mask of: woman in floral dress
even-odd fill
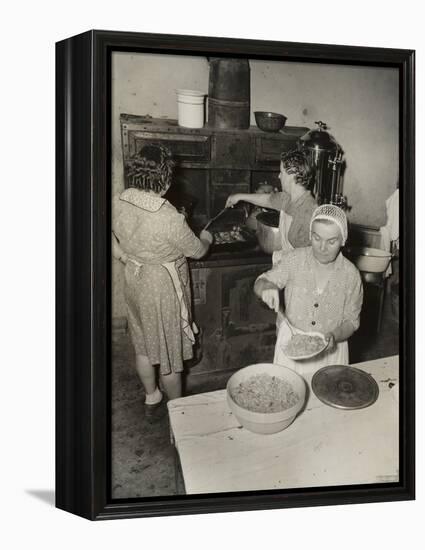
[[[136,355],[136,368],[146,393],[145,406],[147,411],[152,410],[162,401],[162,393],[157,384],[156,366],[158,365],[163,387],[170,399],[181,396],[183,362],[193,356],[192,348],[197,330],[191,319],[191,298],[188,263],[185,257],[200,258],[206,254],[212,241],[212,235],[204,230],[198,238],[187,225],[184,215],[179,213],[163,196],[171,185],[173,162],[170,151],[163,146],[147,145],[142,148],[140,152],[132,161],[128,174],[129,188],[113,199],[112,210],[113,242],[113,256],[125,264],[125,285],[124,290],[130,334]]]

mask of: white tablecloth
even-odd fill
[[[398,355],[354,365],[371,374],[379,385],[379,397],[374,404],[364,409],[346,411],[328,406],[319,401],[311,391],[306,408],[287,429],[277,434],[267,435],[254,434],[241,427],[226,404],[226,391],[222,390],[176,399],[168,403],[172,438],[179,456],[187,494],[211,493],[237,491],[379,483],[398,481],[399,434],[398,413]]]

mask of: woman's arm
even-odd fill
[[[324,336],[329,339],[328,349],[331,349],[336,343],[345,341],[352,336],[359,326],[361,309],[363,300],[363,288],[360,275],[357,269],[353,265],[352,274],[352,278],[348,286],[346,293],[346,301],[344,305],[344,316],[345,318],[339,326],[331,332]]]
[[[128,257],[121,247],[116,236],[114,232],[112,232],[112,254],[114,258],[120,261],[125,264],[127,261]]]
[[[232,207],[241,201],[247,202],[256,206],[272,209],[281,210],[271,201],[272,193],[238,193],[229,196],[226,202],[226,207]]]
[[[212,234],[208,231],[203,230],[198,238],[189,226],[183,214],[175,213],[170,220],[168,228],[168,239],[184,256],[195,259],[199,259],[206,255],[213,240]]]
[[[325,334],[324,336],[327,341],[328,339],[328,349],[333,349],[336,343],[342,342],[348,340],[356,330],[352,322],[346,319],[342,324],[332,331]]]
[[[197,252],[188,256],[194,259],[199,259],[206,255],[213,241],[213,237],[211,233],[205,230],[203,230],[200,235],[199,239],[201,243],[201,246]]]
[[[275,311],[279,311],[279,291],[285,287],[290,279],[292,270],[297,264],[296,256],[298,255],[297,251],[291,251],[285,255],[285,260],[280,262],[270,270],[264,273],[257,278],[254,284],[254,293],[265,302],[269,307]]]
[[[267,304],[269,308],[277,312],[279,311],[279,288],[273,283],[264,278],[259,277],[255,282],[254,286],[254,290],[255,294]]]

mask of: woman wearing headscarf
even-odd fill
[[[276,344],[274,362],[292,368],[301,374],[314,372],[320,367],[332,364],[349,364],[347,339],[358,329],[363,297],[361,277],[356,267],[342,255],[341,250],[347,239],[347,220],[344,211],[337,206],[325,204],[318,207],[314,212],[309,225],[311,246],[295,249],[287,254],[284,259],[256,280],[254,288],[257,295],[272,309],[279,311],[279,290],[284,289],[286,307],[285,312],[285,322],[281,323]],[[291,337],[293,332],[307,333],[318,332],[323,334],[328,344],[325,350],[317,356],[309,360],[295,361],[285,355],[285,348]]]
[[[131,161],[127,174],[129,188],[113,199],[112,212],[112,224],[113,228],[112,251],[115,258],[125,264],[124,278],[125,282],[124,292],[131,339],[136,352],[136,369],[146,392],[145,409],[149,415],[162,400],[162,393],[157,385],[157,374],[155,366],[159,366],[159,371],[164,389],[170,399],[181,396],[183,361],[191,358],[196,329],[191,318],[191,298],[188,266],[186,257],[200,258],[206,254],[212,241],[211,233],[203,231],[198,239],[187,224],[184,215],[179,213],[163,196],[171,185],[174,163],[169,150],[163,146],[147,145]]]

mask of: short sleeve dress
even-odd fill
[[[314,211],[317,207],[317,203],[313,196],[308,192],[303,193],[298,199],[292,202],[289,194],[283,191],[271,194],[271,204],[273,208],[280,211],[280,216],[279,225],[282,238],[282,250],[276,251],[273,255],[273,263],[278,263],[285,253],[294,248],[305,247],[310,244],[310,237],[309,233],[310,221]]]
[[[125,267],[125,285],[124,290],[130,334],[136,353],[147,356],[153,365],[159,364],[161,374],[183,371],[183,361],[193,357],[193,340],[188,335],[182,315],[182,305],[186,308],[191,322],[191,296],[188,265],[185,257],[197,255],[202,245],[200,241],[188,226],[184,217],[165,198],[140,190],[130,188],[114,198],[112,204],[112,229],[123,250],[129,257]],[[176,290],[176,284],[182,292],[180,298]],[[178,281],[173,279],[172,273],[177,273]]]

